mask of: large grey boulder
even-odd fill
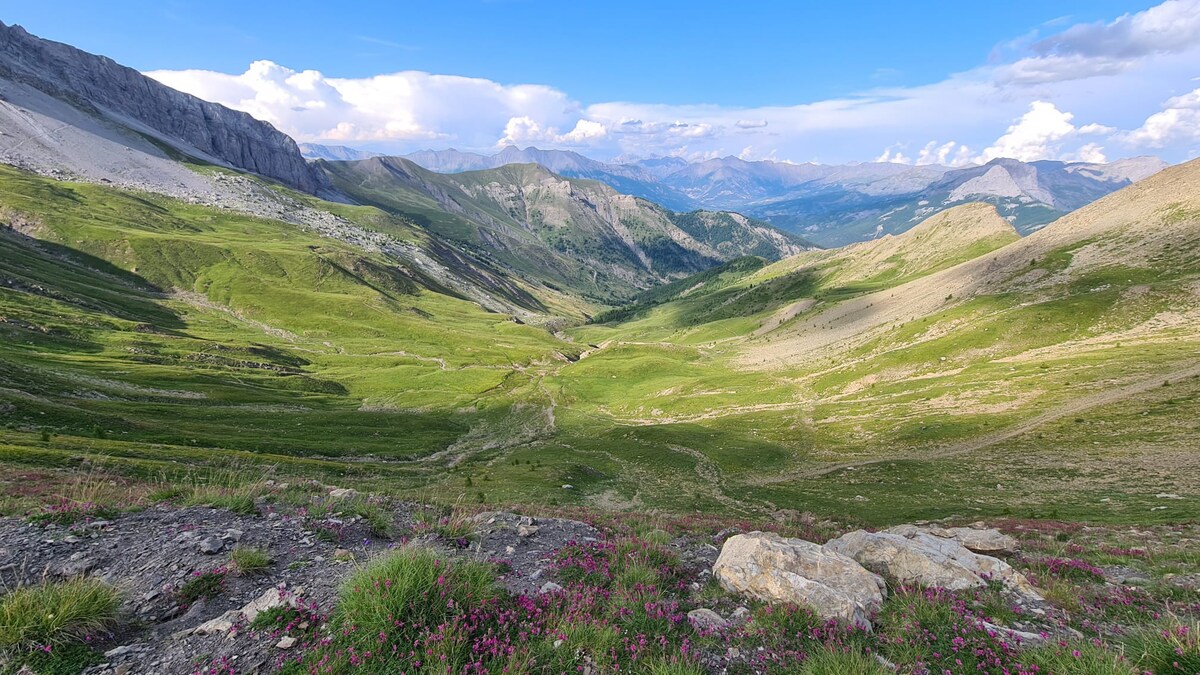
[[[907,537],[915,533],[925,533],[930,535],[955,541],[972,552],[988,555],[1007,555],[1015,552],[1018,544],[1014,537],[1001,533],[998,529],[977,527],[920,527],[912,525],[900,525],[885,531]]]
[[[1042,598],[1024,576],[1000,559],[972,552],[954,540],[934,535],[915,529],[898,532],[869,533],[860,529],[826,543],[825,548],[850,558],[872,571],[902,583],[944,588],[951,590],[964,590],[986,586],[988,580],[998,581],[1007,590],[1029,601],[1041,602]]]
[[[726,541],[713,568],[713,574],[727,591],[769,602],[785,602],[810,606],[819,617],[867,625],[882,603],[886,590],[885,581],[850,558],[808,541],[784,538],[772,533],[752,532],[732,537]]]

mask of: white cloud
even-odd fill
[[[435,146],[487,152],[504,143],[583,149],[595,157],[673,155],[694,158],[743,154],[799,161],[848,162],[875,156],[880,161],[953,165],[992,157],[1051,158],[1094,156],[1114,137],[1132,147],[1154,148],[1170,159],[1182,159],[1199,123],[1197,108],[1180,101],[1161,105],[1168,92],[1191,90],[1200,56],[1200,0],[1169,0],[1153,8],[1106,22],[1069,26],[1048,37],[1028,36],[1008,43],[997,61],[918,87],[881,86],[846,97],[778,106],[671,105],[620,101],[581,103],[559,89],[541,85],[504,85],[484,79],[410,71],[353,79],[330,78],[314,70],[298,71],[267,61],[255,62],[241,75],[199,71],[160,71],[147,74],[169,85],[248,112],[273,124],[302,141],[332,142],[397,153]],[[1090,123],[1075,127],[1077,117]],[[930,138],[956,139],[929,143]]]
[[[872,161],[919,165],[963,166],[972,162],[971,150],[966,146],[953,141],[943,143],[933,140],[926,143],[917,154],[915,158],[903,154],[904,144],[896,144],[887,148]]]
[[[1200,41],[1200,0],[1168,0],[1159,5],[1134,14],[1126,14],[1110,22],[1100,22],[1076,25],[1032,45],[1034,56],[1021,59],[1001,69],[999,80],[1010,84],[1033,85],[1118,74],[1137,67],[1149,56],[1192,51]]]
[[[968,147],[953,141],[940,144],[936,141],[930,141],[922,149],[914,163],[918,165],[935,164],[946,166],[962,166],[971,162],[971,152]]]
[[[979,160],[983,162],[1002,157],[1028,161],[1053,158],[1057,155],[1057,142],[1075,133],[1076,129],[1071,122],[1074,116],[1070,113],[1058,110],[1054,104],[1044,101],[1036,101],[1031,104],[1028,112],[1008,128],[1007,132],[981,153]]]
[[[603,124],[581,118],[570,132],[560,134],[556,127],[543,128],[539,123],[527,116],[512,117],[505,126],[503,134],[496,146],[543,144],[554,146],[583,146],[607,136],[607,129]]]
[[[1169,99],[1161,111],[1149,116],[1140,127],[1120,136],[1120,139],[1130,145],[1158,149],[1173,141],[1184,142],[1200,141],[1200,88],[1186,94]]]
[[[775,161],[779,161],[776,149],[771,149],[765,152],[761,151],[753,146],[746,146],[737,155],[738,158],[746,161],[759,161],[764,160]]]
[[[1073,153],[1065,155],[1060,158],[1065,161],[1073,161],[1095,163],[1104,163],[1108,161],[1103,147],[1096,143],[1089,143],[1082,146]]]
[[[873,160],[874,162],[885,163],[912,164],[912,159],[904,155],[899,147],[890,147],[885,149],[882,153]]]
[[[428,144],[431,139],[473,147],[492,146],[512,118],[534,119],[540,128],[576,128],[561,137],[574,143],[596,132],[592,126],[578,127],[581,106],[559,90],[541,85],[503,85],[483,79],[408,71],[358,79],[328,78],[316,70],[296,71],[269,61],[257,61],[239,76],[206,71],[154,71],[146,74],[172,87],[248,112],[303,141],[330,141],[380,145]]]

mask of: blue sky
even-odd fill
[[[549,2],[521,0],[425,3],[365,2],[41,2],[1,2],[3,21],[116,59],[180,88],[263,117],[298,138],[399,152],[438,146],[490,151],[507,142],[574,149],[595,156],[677,154],[694,157],[728,154],[793,161],[939,161],[959,164],[1005,153],[1030,158],[1108,158],[1153,152],[1175,162],[1198,154],[1200,114],[1188,98],[1200,85],[1200,5],[1192,0],[1166,2],[852,3]]]

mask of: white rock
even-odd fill
[[[850,558],[811,542],[798,539],[786,539],[772,533],[753,532],[732,537],[726,541],[712,573],[727,591],[771,602],[786,602],[808,605],[823,619],[833,618],[869,626],[869,616],[880,608],[886,589],[884,581]]]
[[[960,590],[987,586],[985,578],[998,581],[1007,589],[1030,601],[1041,602],[1042,598],[1024,576],[1003,561],[996,558],[971,552],[956,541],[931,535],[914,528],[906,534],[891,532],[870,533],[859,529],[826,543],[825,548],[853,559],[872,571],[892,578],[901,583]]]
[[[911,525],[901,525],[886,530],[886,532],[908,536],[915,532],[921,532],[942,538],[954,540],[964,547],[976,553],[992,555],[999,554],[1012,554],[1019,544],[1015,538],[1005,534],[994,528],[956,527],[947,528],[937,527],[919,527]]]
[[[240,610],[230,610],[220,616],[202,623],[186,633],[193,635],[206,635],[223,634],[231,630],[234,624],[241,616]]]

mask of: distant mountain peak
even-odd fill
[[[319,159],[335,161],[355,161],[380,156],[382,154],[341,145],[326,145],[314,143],[301,143],[297,145],[305,159]]]

